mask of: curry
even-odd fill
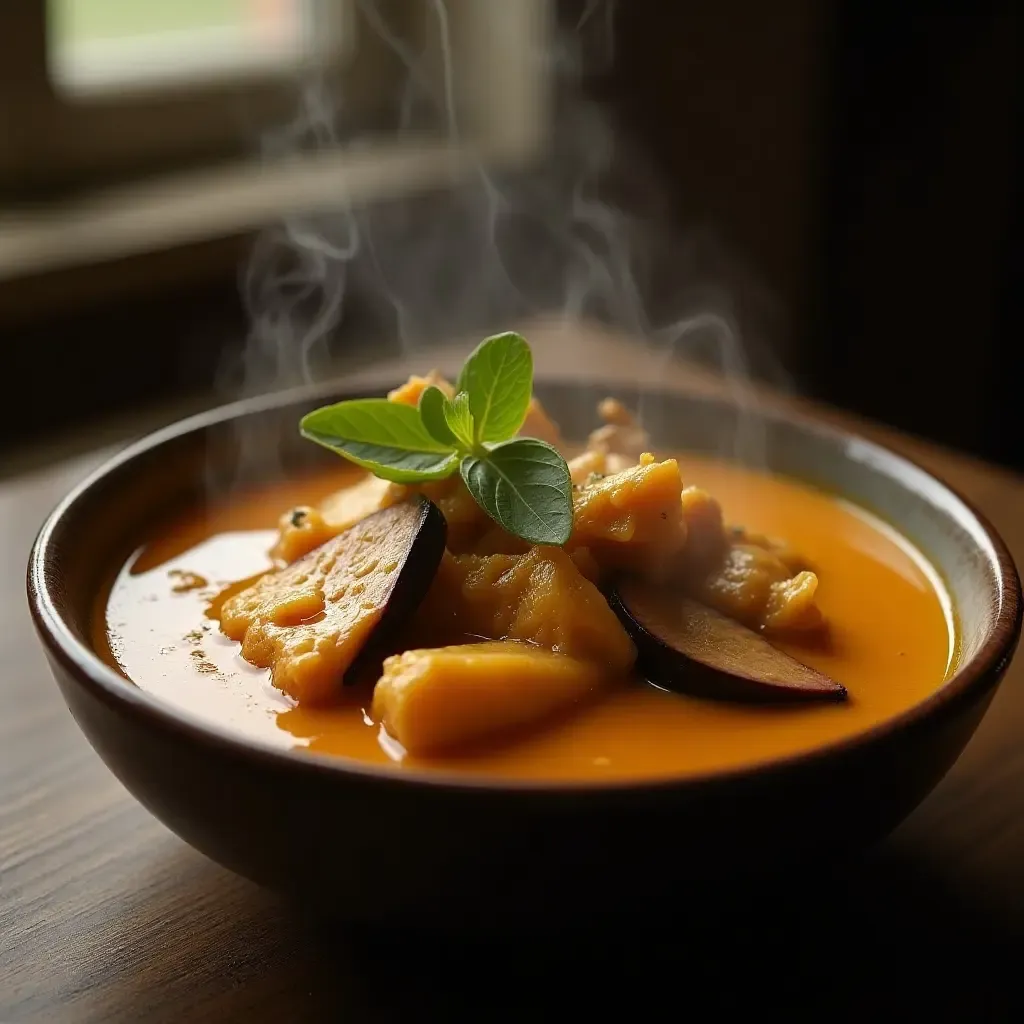
[[[600,781],[678,776],[732,768],[798,753],[854,734],[921,701],[941,685],[955,662],[955,631],[949,599],[933,568],[911,543],[866,511],[800,483],[683,453],[656,453],[640,424],[613,398],[600,405],[600,426],[582,449],[570,453],[549,413],[533,399],[524,401],[515,436],[527,436],[566,456],[568,527],[562,543],[534,543],[530,533],[550,528],[542,515],[518,532],[478,498],[471,452],[460,476],[444,465],[432,479],[391,480],[342,464],[319,475],[281,481],[169,523],[133,554],[96,610],[95,644],[116,667],[139,686],[202,718],[272,744],[413,769],[439,769],[500,778]],[[456,412],[457,386],[435,375],[413,380],[387,397],[392,404],[424,408],[424,392],[437,389]],[[424,443],[420,467],[449,457]],[[670,618],[692,635],[675,640],[661,624]],[[752,683],[755,699],[738,699],[736,681]],[[501,445],[485,444],[480,462]]]

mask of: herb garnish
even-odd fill
[[[351,400],[320,408],[306,415],[299,424],[302,435],[332,450],[382,478],[399,483],[416,483],[447,478],[458,470],[474,499],[502,528],[530,543],[560,545],[569,540],[573,519],[570,473],[563,457],[553,446],[534,438],[515,436],[524,423],[532,396],[533,363],[530,348],[520,335],[509,332],[485,339],[468,358],[459,375],[453,399],[433,385],[423,391],[418,408],[384,399]]]

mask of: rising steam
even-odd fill
[[[290,218],[258,239],[244,273],[243,296],[252,324],[241,381],[244,391],[264,391],[325,378],[341,348],[356,334],[377,344],[417,350],[439,340],[469,339],[539,317],[598,322],[719,366],[740,390],[750,376],[750,339],[741,346],[732,303],[718,286],[723,268],[708,237],[677,238],[666,230],[673,220],[654,177],[627,147],[605,112],[583,92],[585,78],[614,59],[612,0],[586,2],[578,22],[533,46],[533,72],[551,81],[550,125],[542,152],[529,166],[496,169],[483,153],[471,154],[467,167],[444,188],[425,195],[362,205],[352,202],[341,186],[332,207],[308,216]],[[415,47],[387,18],[393,6],[360,0],[361,25],[402,65],[404,81],[392,112],[395,133],[415,139],[439,129],[453,145],[464,144],[447,0],[425,2],[427,46]],[[265,158],[276,161],[313,150],[359,151],[368,140],[351,125],[345,99],[320,80],[304,84],[298,118],[265,139]],[[430,71],[440,54],[440,74]],[[496,18],[503,7],[490,5]]]

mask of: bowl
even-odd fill
[[[31,555],[27,579],[31,609],[54,676],[77,723],[106,764],[139,801],[186,842],[232,871],[359,923],[440,923],[462,927],[525,926],[683,906],[696,890],[835,861],[881,838],[911,812],[951,767],[980,721],[1019,641],[1022,602],[1018,575],[1003,541],[968,502],[927,472],[889,450],[796,413],[764,412],[753,418],[726,398],[614,388],[623,401],[643,402],[644,421],[657,446],[731,457],[815,484],[870,508],[915,541],[940,571],[953,595],[961,633],[959,669],[936,693],[908,711],[851,738],[767,764],[683,779],[607,784],[501,783],[439,773],[415,773],[267,746],[199,721],[133,685],[101,660],[89,640],[94,601],[148,525],[178,506],[337,458],[296,436],[299,415],[326,402],[365,395],[339,392],[336,386],[295,390],[248,400],[183,421],[123,450],[73,491],[42,526]],[[608,386],[549,382],[536,389],[570,437],[585,437],[595,403]]]

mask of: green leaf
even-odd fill
[[[465,391],[461,391],[456,394],[455,398],[446,405],[445,412],[447,424],[458,440],[466,449],[471,448],[474,443],[474,423],[473,416],[470,410],[469,397]]]
[[[519,334],[507,333],[485,339],[469,357],[460,375],[457,394],[450,401],[438,387],[425,388],[417,408],[381,398],[347,401],[313,411],[301,420],[301,435],[332,450],[382,478],[401,483],[443,479],[460,467],[465,484],[479,505],[504,529],[534,544],[562,545],[570,538],[573,522],[572,490],[568,466],[557,450],[536,438],[513,438],[523,425],[531,400],[533,364],[529,346]]]
[[[446,395],[437,386],[430,386],[422,392],[419,402],[419,411],[422,423],[427,432],[436,440],[452,449],[458,447],[458,440],[448,422],[447,409],[450,403]]]
[[[299,424],[303,433],[310,432],[415,452],[447,453],[452,451],[452,446],[432,438],[424,426],[418,408],[383,398],[370,398],[345,401],[321,408],[307,414]]]
[[[323,407],[306,415],[300,422],[300,432],[304,437],[333,450],[384,479],[404,483],[445,478],[457,468],[458,457],[451,447],[438,441],[428,433],[416,408],[384,399],[359,399]]]
[[[458,467],[459,457],[458,453],[439,454],[417,453],[359,442],[346,442],[335,439],[322,439],[312,432],[307,432],[304,436],[325,446],[379,477],[392,482],[407,484],[448,478]]]
[[[537,439],[523,438],[496,446],[485,456],[465,456],[460,465],[461,475],[469,491],[484,510],[507,531],[531,543],[562,546],[569,538],[573,523],[572,491],[569,471],[564,459],[553,447]]]
[[[457,390],[468,392],[469,406],[475,423],[474,442],[499,442],[513,437],[523,424],[532,395],[533,364],[531,351],[526,341],[516,333],[510,332],[486,338],[466,360],[459,377]]]

